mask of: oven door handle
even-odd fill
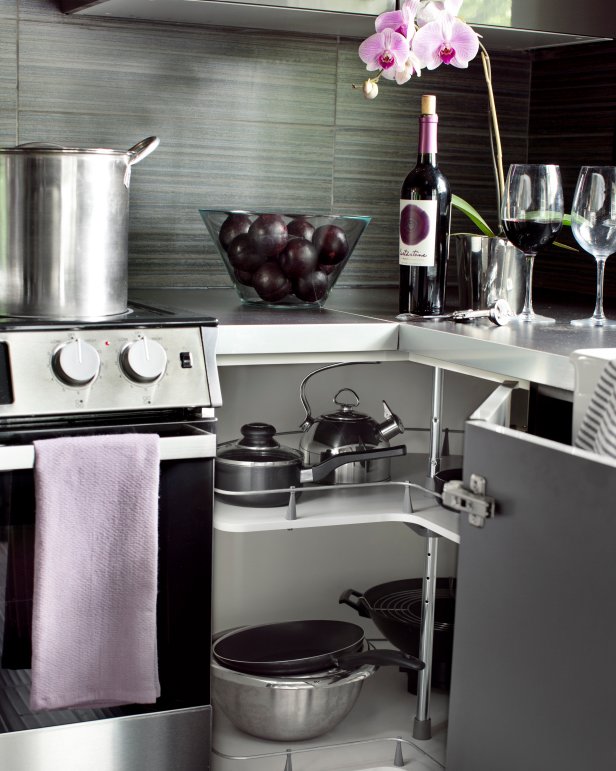
[[[160,461],[187,459],[214,458],[216,454],[216,435],[205,432],[201,432],[197,435],[160,437]],[[34,445],[5,445],[0,447],[0,472],[28,469],[34,468],[35,450]]]

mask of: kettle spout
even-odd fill
[[[378,425],[380,435],[386,440],[404,432],[404,427],[399,417],[392,412],[387,403],[383,401],[385,421]]]

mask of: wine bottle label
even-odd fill
[[[399,264],[407,266],[433,266],[435,262],[436,241],[435,234],[438,200],[412,200],[400,199],[399,255]]]

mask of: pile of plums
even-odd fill
[[[244,213],[235,212],[229,214],[220,227],[219,240],[222,247],[226,252],[238,282],[254,288],[259,297],[268,302],[279,302],[290,294],[304,302],[315,302],[326,296],[328,288],[328,277],[345,258],[349,249],[344,229],[332,224],[316,227],[305,217],[299,216],[290,220],[279,214],[266,213],[255,216]]]

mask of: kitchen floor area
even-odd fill
[[[431,700],[432,738],[424,741],[412,739],[412,729],[417,697],[407,691],[406,675],[391,667],[382,667],[373,677],[366,680],[357,702],[347,717],[332,731],[313,740],[295,743],[291,745],[252,738],[236,729],[220,710],[214,710],[214,750],[212,771],[393,771],[401,766],[394,766],[397,738],[404,740],[401,744],[404,767],[410,771],[440,771],[445,768],[448,704],[448,693],[433,689]],[[286,750],[291,750],[290,762],[286,756]]]

